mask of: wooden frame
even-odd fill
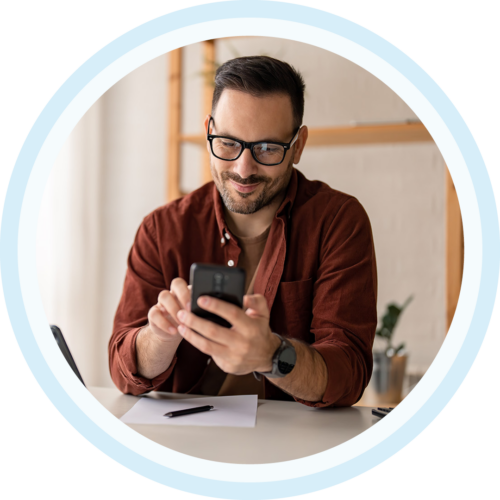
[[[449,168],[445,168],[446,184],[446,198],[445,202],[446,224],[446,322],[448,331],[454,316],[460,292],[463,272],[464,256],[464,243],[463,228],[460,208],[456,191],[448,169]]]
[[[184,194],[180,192],[181,160],[181,134],[182,74],[182,49],[180,48],[169,52],[169,77],[167,110],[168,124],[167,153],[166,157],[167,161],[167,183],[166,190],[167,200],[170,201],[178,198]]]
[[[309,129],[308,147],[323,146],[358,145],[390,143],[427,142],[434,140],[421,122],[396,123],[315,128]],[[181,143],[196,144],[205,148],[206,144],[205,131],[195,135],[186,135],[181,133],[181,117],[182,47],[171,52],[169,56],[169,85],[168,120],[169,125],[167,159],[167,201],[172,201],[184,195],[180,188],[181,168]],[[446,183],[446,315],[447,331],[451,323],[457,304],[461,286],[464,254],[463,231],[459,203],[449,171],[445,167]],[[215,40],[208,40],[202,43],[204,56],[203,71],[205,75],[212,74],[215,62]],[[213,89],[211,81],[207,77],[203,86],[202,111],[202,119],[210,113]],[[211,180],[209,156],[205,150],[201,168],[202,184]]]

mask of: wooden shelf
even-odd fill
[[[364,125],[337,127],[313,128],[309,130],[309,136],[307,142],[307,146],[327,146],[360,145],[390,143],[400,143],[432,141],[433,139],[423,124],[419,123],[393,123],[395,124]]]
[[[360,145],[387,143],[401,143],[433,141],[432,137],[422,123],[396,123],[394,124],[368,125],[316,128],[309,129],[309,136],[307,142],[307,147],[316,146],[327,146]],[[206,139],[205,135],[181,135],[178,139],[182,142],[190,143],[202,146],[206,146]]]

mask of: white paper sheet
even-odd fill
[[[209,426],[244,427],[255,427],[257,407],[257,395],[243,395],[239,396],[230,396],[199,398],[164,400],[142,397],[120,420],[128,424],[151,424],[174,425]],[[215,408],[209,411],[169,418],[163,415],[168,412],[197,407],[211,404]]]

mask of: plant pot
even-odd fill
[[[389,358],[384,352],[377,351],[373,352],[374,363],[372,376],[369,385],[367,387],[360,403],[368,405],[387,404],[385,405],[398,404],[402,399],[402,390],[406,367],[407,359],[407,355],[396,355]]]

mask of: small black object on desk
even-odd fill
[[[205,406],[197,407],[189,409],[174,411],[164,414],[164,416],[170,418],[185,415],[192,414],[200,412],[209,411],[215,408],[214,407],[209,405]]]
[[[376,409],[372,409],[372,415],[382,418],[384,417],[391,412],[394,408],[378,408]]]

